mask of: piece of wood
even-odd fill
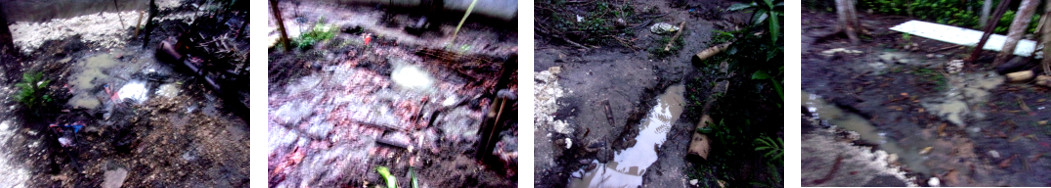
[[[721,52],[725,50],[731,45],[734,43],[732,42],[727,42],[714,46],[710,47],[696,54],[696,57],[700,60],[704,60]]]
[[[17,54],[18,51],[13,42],[13,37],[9,27],[7,17],[5,12],[0,8],[0,50],[4,50],[6,52],[10,54]],[[3,2],[0,2],[0,7],[3,7]]]
[[[998,5],[995,13],[994,13],[992,18],[988,20],[984,27],[982,36],[979,41],[976,45],[976,47],[965,61],[965,62],[972,63],[975,61],[980,54],[982,49],[985,47],[986,43],[992,35],[996,25],[1006,11],[1008,5],[1011,1],[1001,1]]]
[[[1039,4],[1039,1],[1033,0],[1023,0],[1011,25],[1005,42],[1001,52],[999,53],[994,61],[994,66],[998,65],[1008,60],[1011,56],[1019,41],[1025,33],[1035,11]]]
[[[155,0],[150,0],[149,7],[149,15],[147,21],[146,19],[145,35],[143,39],[143,41],[142,48],[146,48],[148,45],[150,40],[150,36],[155,25],[153,21],[153,19],[158,13],[158,8],[156,4],[155,5]]]
[[[676,32],[671,38],[671,39],[665,46],[664,51],[670,51],[670,49],[674,44],[676,40],[681,34],[684,29],[685,29],[684,27],[685,21],[683,21],[679,24],[679,28]]]
[[[281,37],[280,42],[285,46],[285,50],[288,51],[292,51],[292,47],[282,18],[281,16],[281,12],[278,7],[278,3],[277,0],[269,0],[270,4],[271,11],[274,17],[278,24],[278,29],[280,32]]]
[[[1043,48],[1043,54],[1051,54],[1051,48],[1046,47],[1051,45],[1051,19],[1043,19],[1046,18],[1051,17],[1051,0],[1046,0],[1045,7],[1044,15],[1040,17],[1042,17],[1041,33],[1042,33],[1041,42],[1045,48]],[[1043,58],[1041,62],[1042,66],[1041,66],[1043,70],[1045,75],[1051,75],[1051,58]]]

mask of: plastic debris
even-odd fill
[[[674,25],[668,23],[662,22],[655,24],[650,27],[651,32],[655,33],[656,34],[663,34],[672,33],[678,31],[680,28]]]

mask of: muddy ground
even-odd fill
[[[931,178],[937,178],[942,186],[1050,186],[1047,170],[1051,162],[1044,151],[1051,147],[1051,126],[1047,122],[1051,117],[1049,113],[1051,90],[1027,83],[1005,83],[1003,77],[994,73],[990,65],[993,52],[985,52],[977,63],[966,65],[961,73],[948,73],[945,64],[955,59],[964,59],[970,52],[968,48],[917,37],[905,37],[887,28],[910,20],[905,17],[859,13],[859,18],[872,34],[861,45],[853,46],[843,37],[826,37],[833,29],[835,17],[834,13],[803,9],[803,56],[802,83],[803,91],[816,98],[804,98],[804,111],[816,112],[823,108],[841,109],[846,115],[834,117],[860,117],[849,119],[829,119],[816,115],[820,122],[813,128],[804,129],[804,135],[820,135],[827,131],[850,130],[848,134],[836,134],[835,140],[884,152],[893,157],[886,159],[886,168],[899,168],[907,173],[905,178],[888,178],[876,174],[833,168],[836,155],[851,157],[859,154],[854,150],[803,153],[803,186],[858,186],[881,179],[892,183],[874,185],[896,185],[905,180],[908,184],[927,185]],[[831,105],[808,105],[806,101],[815,99],[826,101]],[[836,48],[848,50],[840,53],[821,53]],[[829,155],[811,155],[823,152]],[[836,179],[857,181],[835,181]]]
[[[83,40],[80,35],[45,41],[41,48],[27,50],[25,56],[1,58],[5,69],[2,83],[5,111],[0,114],[5,150],[2,160],[5,173],[15,172],[12,179],[5,179],[4,185],[35,187],[164,187],[193,185],[212,187],[242,187],[248,185],[248,126],[246,121],[223,106],[224,100],[199,80],[173,65],[161,62],[154,55],[156,43],[183,31],[191,22],[185,18],[165,20],[159,24],[150,45],[143,49],[141,40],[130,40],[124,45]],[[22,72],[40,72],[52,83],[48,89],[56,101],[45,112],[29,109],[14,100],[15,84],[20,81]],[[62,124],[82,121],[86,126],[74,133],[73,146],[63,147],[58,140],[58,133],[48,129],[48,124]],[[180,6],[163,10],[164,16],[192,12],[190,6]],[[135,28],[129,27],[112,36],[132,37]],[[106,19],[91,14],[73,19]],[[233,44],[247,49],[247,41]]]
[[[469,18],[454,44],[447,45],[457,22],[442,21],[437,29],[416,36],[403,29],[423,16],[410,10],[380,6],[351,5],[304,1],[295,3],[285,2],[280,4],[285,25],[293,37],[312,29],[320,22],[337,30],[334,38],[311,47],[285,52],[282,45],[270,49],[270,72],[268,134],[268,181],[270,187],[333,186],[351,187],[386,185],[376,169],[381,166],[388,167],[400,187],[408,187],[414,177],[420,187],[514,187],[517,181],[517,79],[517,45],[515,28],[500,28],[505,23],[511,22]],[[484,130],[494,130],[492,149],[484,150],[478,145],[486,141]],[[271,18],[272,37],[277,37],[276,24]],[[503,111],[497,110],[499,101],[505,101]]]
[[[535,186],[540,187],[565,187],[583,184],[585,173],[613,162],[616,153],[634,146],[649,111],[667,108],[657,96],[687,80],[714,79],[691,64],[693,54],[708,47],[713,30],[736,30],[741,16],[749,14],[723,12],[733,1],[613,1],[608,3],[614,8],[632,5],[637,14],[629,19],[624,33],[614,35],[616,39],[604,44],[588,44],[573,38],[555,34],[554,26],[562,19],[551,17],[537,17],[537,23],[535,71],[537,76],[537,116],[535,122]],[[653,164],[636,172],[626,179],[640,178],[642,187],[663,187],[716,186],[714,174],[694,173],[694,164],[685,160],[691,134],[700,116],[699,109],[681,102],[669,104],[685,109],[677,120],[657,130],[667,134],[655,138],[665,142],[657,147]],[[645,49],[667,44],[660,41],[661,36],[650,31],[648,27],[659,22],[676,24],[686,21],[681,36],[685,42],[681,49],[665,57],[653,55]],[[582,21],[602,18],[588,17],[587,3],[601,3],[602,1],[577,3],[566,2],[570,11],[567,15],[575,15]],[[536,8],[539,12],[553,7],[538,2]],[[704,88],[688,88],[687,93],[698,92]]]

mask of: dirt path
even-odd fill
[[[856,114],[862,117],[860,121],[874,126],[866,131],[837,124],[842,129],[854,129],[860,136],[855,143],[873,146],[897,157],[891,164],[900,166],[916,179],[914,183],[924,186],[933,176],[948,186],[1047,186],[1046,173],[1047,158],[1041,148],[1047,148],[1050,130],[1046,122],[1051,116],[1047,109],[1051,104],[1047,100],[1049,89],[1022,83],[1003,83],[1003,78],[989,71],[988,62],[983,60],[976,66],[967,66],[962,73],[954,74],[945,71],[945,64],[951,60],[964,58],[970,51],[944,43],[916,37],[908,38],[886,29],[909,19],[904,17],[863,14],[860,19],[875,34],[861,46],[848,46],[845,39],[818,40],[831,30],[834,14],[804,10],[803,23],[803,77],[803,91],[821,97],[850,114]],[[803,169],[803,173],[830,172],[831,165],[818,165],[811,169]],[[825,51],[838,48],[858,51],[829,55],[821,55]],[[804,185],[812,181],[814,176],[804,175]],[[905,49],[911,43],[919,46]]]

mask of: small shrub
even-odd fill
[[[50,84],[50,80],[43,79],[43,74],[38,72],[39,73],[24,73],[22,82],[15,84],[19,89],[18,93],[15,97],[15,99],[24,105],[28,109],[34,111],[45,106],[55,100],[47,92],[47,88]]]

